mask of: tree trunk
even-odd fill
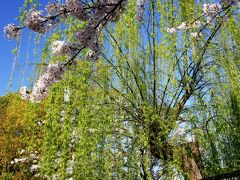
[[[190,153],[184,154],[182,156],[182,167],[183,171],[187,174],[189,179],[192,180],[199,180],[203,178],[202,172],[201,159],[201,155],[199,150],[199,146],[197,142],[190,142],[190,143],[186,145],[185,143],[183,146],[184,148],[190,151]]]
[[[182,159],[181,167],[186,176],[186,179],[194,180],[198,180],[203,179],[201,161],[201,156],[198,143],[196,142],[192,142],[188,143],[182,144],[177,147],[182,149],[181,159]],[[160,159],[166,162],[167,161],[172,161],[173,159],[173,148],[176,148],[168,144],[164,138],[165,137],[159,137],[158,133],[159,128],[158,123],[151,125],[150,128],[149,139],[150,151],[153,156],[158,159]],[[162,141],[160,147],[158,142],[159,138]]]

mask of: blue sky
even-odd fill
[[[12,23],[19,25],[19,23],[16,19],[19,15],[19,11],[20,7],[22,7],[24,0],[8,0],[4,2],[4,5],[0,12],[1,21],[0,22],[0,79],[0,96],[4,96],[7,92],[18,91],[19,87],[23,85],[29,86],[29,79],[31,76],[32,71],[34,67],[30,65],[25,69],[27,54],[28,52],[28,62],[37,62],[41,56],[37,57],[37,58],[33,56],[34,48],[33,42],[34,44],[33,36],[30,36],[29,29],[24,29],[22,32],[23,35],[21,39],[21,43],[20,48],[19,55],[16,60],[17,64],[16,64],[12,83],[12,88],[8,89],[8,86],[14,60],[14,56],[11,51],[16,48],[16,40],[10,41],[4,37],[3,29],[7,24]],[[39,2],[45,4],[52,0],[39,0]],[[26,73],[24,75],[23,73],[26,69]],[[33,37],[30,39],[29,37]],[[23,80],[24,77],[24,82]]]
[[[19,14],[19,9],[22,5],[24,0],[6,0],[8,1],[4,1],[4,3],[0,11],[0,15],[1,19],[0,24],[0,70],[0,96],[6,94],[7,87],[10,75],[13,59],[13,54],[10,52],[15,48],[16,44],[16,41],[11,41],[7,40],[4,36],[3,31],[4,26],[8,24],[9,23],[15,23],[17,24],[16,18]]]

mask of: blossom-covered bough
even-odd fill
[[[101,50],[101,45],[99,39],[101,35],[103,28],[110,22],[116,22],[119,18],[121,13],[127,8],[128,0],[115,0],[101,1],[103,0],[92,1],[89,3],[79,0],[66,0],[65,4],[55,3],[49,3],[46,7],[46,15],[44,16],[42,11],[37,10],[33,8],[29,11],[26,17],[25,22],[25,26],[20,27],[13,24],[7,25],[4,29],[5,36],[9,39],[15,39],[19,38],[21,32],[20,31],[26,27],[33,31],[38,33],[43,34],[47,32],[56,25],[65,20],[68,16],[72,16],[76,18],[80,21],[86,21],[86,26],[82,30],[76,31],[75,35],[76,39],[76,42],[55,41],[52,45],[52,53],[57,56],[67,55],[71,58],[68,61],[59,65],[59,63],[54,64],[50,64],[48,68],[46,73],[40,77],[38,81],[34,86],[31,94],[24,89],[26,88],[22,88],[20,92],[24,99],[31,99],[32,102],[38,102],[48,96],[48,89],[52,83],[54,83],[62,77],[64,66],[71,64],[80,52],[85,48],[90,48],[89,52],[86,54],[86,58],[93,60],[97,60],[100,54]],[[54,77],[55,75],[59,75],[58,77]],[[61,72],[59,71],[61,68]]]
[[[200,153],[197,141],[194,135],[187,141],[186,136],[190,137],[190,135],[181,131],[174,130],[178,123],[183,122],[181,114],[186,103],[194,93],[205,85],[203,79],[205,71],[203,70],[207,64],[204,60],[205,53],[209,45],[218,32],[220,28],[228,18],[229,12],[231,8],[237,5],[237,1],[224,0],[218,3],[207,3],[201,4],[201,12],[199,16],[190,21],[185,20],[172,24],[176,25],[161,26],[157,27],[156,19],[161,15],[155,12],[154,6],[157,1],[151,0],[139,0],[136,2],[125,0],[98,0],[94,1],[72,0],[66,0],[66,3],[51,3],[46,6],[46,15],[41,11],[35,9],[31,9],[26,16],[25,25],[21,27],[11,24],[5,27],[4,31],[8,39],[15,39],[20,36],[22,29],[26,27],[37,33],[44,34],[69,17],[73,18],[79,21],[84,22],[82,28],[76,30],[71,40],[56,40],[51,43],[51,54],[55,58],[65,58],[64,62],[59,60],[49,64],[45,71],[33,86],[32,91],[28,91],[26,87],[21,87],[20,92],[22,99],[26,99],[34,102],[39,102],[48,97],[51,86],[56,83],[62,80],[64,73],[76,60],[79,54],[84,53],[86,59],[96,62],[101,55],[113,69],[117,77],[117,82],[120,81],[126,89],[120,89],[113,83],[102,85],[92,76],[94,82],[102,87],[109,85],[108,88],[119,94],[121,98],[116,98],[108,92],[107,93],[114,102],[127,112],[127,116],[120,120],[125,121],[130,116],[131,121],[136,122],[137,131],[141,131],[140,135],[144,134],[147,138],[147,142],[141,143],[147,146],[145,150],[140,149],[142,159],[139,161],[141,170],[140,175],[143,179],[148,179],[148,175],[145,171],[143,159],[147,156],[147,147],[151,158],[163,161],[163,165],[168,159],[172,160],[175,146],[171,144],[171,134],[178,143],[178,147],[183,150],[189,145],[195,159],[187,156],[183,156],[184,162],[181,162],[182,170],[188,172],[193,179],[202,179],[202,174],[201,169],[198,163]],[[143,40],[148,39],[149,47],[145,44],[143,49],[145,54],[150,54],[147,60],[148,64],[145,73],[142,62],[144,56],[140,51],[142,45],[137,46],[137,53],[127,45],[128,49],[126,50],[119,40],[125,37],[116,38],[110,35],[113,41],[113,46],[118,48],[117,60],[119,64],[115,64],[104,55],[103,51],[101,37],[110,22],[117,22],[129,5],[135,4],[134,21],[139,24],[140,31],[146,28],[143,24],[152,23],[153,27],[148,26],[145,34],[143,34]],[[187,40],[184,48],[180,47],[170,47],[171,40],[168,40],[169,36],[174,38],[182,33]],[[156,65],[156,62],[164,61],[165,56],[161,57],[159,54],[163,54],[166,53],[167,60],[166,64],[168,76],[162,75],[168,79],[164,79],[160,82],[158,75],[158,68],[165,65],[160,64]],[[154,26],[160,29],[164,40],[166,40],[166,44],[161,44],[166,52],[158,51],[158,54],[155,51],[162,46],[157,46],[155,40],[159,38],[156,34]],[[167,92],[171,84],[170,80],[175,72],[177,74],[176,83],[179,83],[173,92]],[[72,171],[76,158],[74,152],[69,163],[70,175],[74,174]],[[168,56],[168,48],[182,51],[176,53],[176,58]],[[71,140],[78,136],[78,128],[77,125],[72,128]],[[67,89],[65,93],[67,97],[67,103],[70,102],[69,96],[72,89]],[[71,148],[75,149],[80,140],[70,144]],[[130,61],[124,59],[129,52],[134,54],[129,57]],[[61,126],[69,120],[61,117]],[[192,44],[196,44],[197,52],[196,56],[194,47],[192,50]],[[158,86],[162,86],[161,93],[158,92]],[[123,43],[130,44],[132,39],[128,40]],[[135,33],[130,30],[129,37]],[[127,127],[131,133],[132,127]],[[144,14],[147,10],[150,14]],[[68,116],[67,112],[62,116]],[[60,154],[65,152],[59,150]],[[87,49],[87,54],[83,51]],[[144,48],[149,49],[146,52]],[[141,73],[137,72],[138,68]],[[189,62],[185,61],[189,58]],[[91,111],[90,107],[87,111]]]

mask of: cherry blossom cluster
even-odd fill
[[[21,97],[24,99],[27,99],[32,101],[33,102],[39,102],[48,96],[49,92],[49,89],[51,85],[58,82],[62,79],[64,71],[64,64],[61,62],[56,62],[55,64],[51,64],[47,67],[47,71],[42,75],[34,85],[31,93],[29,93],[26,89],[26,87],[22,87],[20,90]]]
[[[73,175],[75,164],[75,158],[76,160],[75,155],[73,152],[71,159],[68,161],[68,165],[66,169],[66,173],[71,176]],[[69,179],[71,179],[70,177]]]
[[[87,21],[86,25],[83,29],[76,32],[76,38],[79,43],[67,43],[60,41],[56,41],[53,45],[53,53],[57,55],[61,55],[65,54],[73,56],[77,46],[81,45],[83,47],[88,48],[91,50],[86,57],[88,57],[91,59],[97,59],[101,50],[99,40],[103,27],[109,22],[118,20],[121,13],[125,10],[129,0],[97,0],[89,2],[84,2],[80,0],[66,0],[65,3],[61,3],[57,2],[53,3],[49,3],[45,8],[47,15],[44,16],[42,11],[37,10],[34,8],[30,9],[30,10],[26,17],[25,22],[25,26],[35,32],[42,33],[46,33],[52,27],[66,17],[71,16],[76,18],[81,21]],[[14,24],[10,24],[4,28],[4,32],[7,38],[12,39],[17,38],[20,34],[19,30],[23,28],[18,27]]]
[[[202,36],[202,34],[198,32],[191,32],[190,35],[192,37],[196,39],[197,39]]]
[[[203,14],[202,14],[205,18],[206,16],[206,21],[203,21],[197,20],[191,23],[183,22],[179,25],[177,27],[173,27],[169,28],[169,27],[166,28],[166,32],[173,34],[177,33],[178,30],[186,30],[195,29],[199,29],[205,25],[206,23],[209,24],[216,15],[221,12],[223,8],[221,4],[219,3],[204,3],[202,8]],[[201,36],[202,36],[201,32],[191,32],[190,35],[192,37],[196,39],[197,39]],[[228,6],[234,4],[233,1],[225,0],[227,1],[224,1]]]
[[[211,4],[203,4],[203,9],[202,7],[203,12],[207,19],[207,23],[210,23],[212,19],[214,16],[215,15],[222,10],[222,6],[218,3],[215,3]]]
[[[35,83],[33,87],[32,94],[33,101],[39,102],[40,101],[48,96],[49,92],[49,87],[53,84],[58,82],[62,79],[64,71],[64,65],[62,62],[58,62],[54,64],[50,64],[47,69],[46,73],[41,76],[38,80],[37,83]]]
[[[35,32],[42,33],[46,33],[49,29],[60,21],[60,19],[64,19],[64,17],[66,17],[70,15],[74,16],[80,20],[87,20],[87,13],[85,9],[85,7],[80,0],[66,0],[66,4],[56,3],[49,3],[45,8],[47,15],[45,16],[41,14],[44,12],[34,9],[34,8],[30,10],[27,16],[25,24],[28,28]]]
[[[67,0],[66,3],[66,9],[69,13],[70,11],[70,14],[80,20],[85,21],[89,19],[89,17],[85,8],[85,5],[81,2],[83,1],[75,0]]]
[[[64,55],[73,56],[75,52],[79,45],[78,43],[68,43],[64,41],[54,41],[52,47],[52,53],[55,55],[59,56]]]
[[[6,37],[11,40],[12,39],[17,39],[20,35],[20,31],[19,31],[21,28],[13,24],[9,24],[3,28],[5,29],[3,30]]]
[[[204,14],[211,16],[219,12],[220,10],[221,12],[222,6],[218,3],[210,3],[206,4],[207,3],[203,4],[203,9],[202,9]]]
[[[79,141],[79,137],[77,132],[77,128],[75,126],[72,131],[71,137],[71,141],[70,145],[71,147],[75,147],[76,145]]]
[[[196,29],[194,28],[199,29],[203,25],[201,21],[197,20],[189,24],[185,23],[187,22],[182,22],[179,26],[170,28],[166,28],[166,32],[171,33],[169,34],[173,34],[177,33],[178,30],[187,30]],[[191,31],[190,36],[196,39],[200,37],[201,35],[202,37],[202,34],[198,32],[192,32]]]
[[[188,22],[183,22],[179,25],[177,27],[167,28],[166,29],[167,32],[172,33],[176,33],[178,29],[179,30],[186,30],[196,28],[200,28],[202,25],[201,21],[197,20],[198,21],[195,21],[189,24],[186,23]]]
[[[28,89],[26,88],[28,87],[24,86],[20,88],[19,92],[21,96],[22,99],[26,100],[30,99],[30,92],[26,90]]]
[[[22,158],[14,158],[11,162],[12,165],[19,164],[21,163],[22,164],[26,163],[30,165],[31,165],[30,168],[31,172],[33,172],[35,177],[38,177],[40,175],[39,172],[40,167],[39,162],[39,158],[38,153],[37,151],[31,152],[27,151],[23,149],[24,150],[22,150],[18,152],[18,156]]]
[[[89,20],[87,24],[82,30],[78,31],[77,31],[75,35],[79,43],[83,46],[90,49],[90,50],[86,56],[88,58],[93,60],[98,59],[99,53],[101,51],[99,38],[102,32],[103,27],[109,22],[118,20],[120,16],[120,14],[124,9],[128,2],[127,0],[109,0],[105,1],[101,0],[97,0],[99,1],[96,1],[95,8],[94,12],[92,16]]]
[[[143,19],[143,15],[145,8],[144,7],[148,0],[138,0],[136,6],[136,16],[135,17],[137,21],[142,21]]]
[[[100,52],[98,51],[89,50],[86,55],[86,59],[93,61],[95,61],[99,58]]]
[[[50,3],[48,4],[47,4],[45,8],[46,12],[50,15],[55,15],[59,14],[64,11],[64,6],[62,4],[58,3]]]
[[[75,35],[78,40],[82,46],[83,45],[85,47],[90,49],[89,53],[87,53],[86,58],[91,59],[98,59],[98,55],[101,50],[100,45],[99,39],[101,32],[101,27],[95,28],[96,26],[96,24],[92,24],[88,23],[90,24],[86,25],[84,29],[77,32],[76,33]]]
[[[101,27],[97,27],[97,25],[96,23],[90,24],[89,22],[89,24],[85,26],[85,28],[77,32],[76,33],[76,37],[82,45],[91,49],[94,51],[99,51],[100,48],[99,43],[99,38],[101,31]]]
[[[30,29],[35,32],[42,33],[44,33],[48,31],[53,25],[46,17],[42,16],[42,11],[39,11],[33,8],[33,9],[30,10],[27,16],[25,25]]]
[[[40,167],[38,164],[39,156],[38,158],[38,153],[37,151],[31,152],[24,150],[22,150],[18,152],[19,157],[22,157],[20,158],[14,158],[11,162],[12,165],[20,163],[30,163],[32,164],[30,170],[31,168],[32,173],[33,171],[37,171]]]

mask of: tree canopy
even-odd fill
[[[19,92],[11,92],[0,99],[0,121],[1,125],[0,138],[0,161],[1,177],[8,179],[173,179],[225,179],[239,176],[240,164],[240,98],[239,94],[240,40],[240,3],[236,0],[207,1],[177,0],[71,0],[50,2],[42,8],[41,1],[33,0],[25,0],[19,16],[19,25],[9,24],[3,29],[8,39],[16,39],[17,47],[13,52],[17,57],[19,48],[25,45],[18,43],[23,37],[23,31],[28,27],[35,45],[35,51],[41,52],[36,55],[41,57],[39,62],[26,61],[23,71],[32,64],[36,64],[29,87],[19,87]]]

